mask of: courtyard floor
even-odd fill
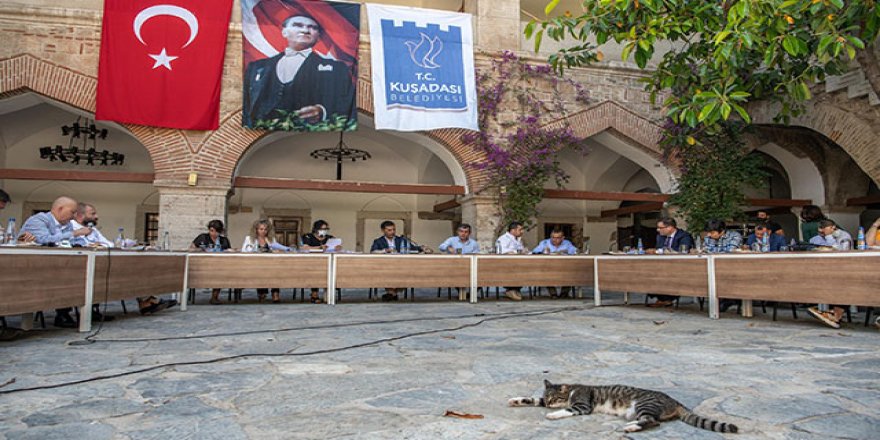
[[[587,300],[488,300],[475,305],[435,299],[435,292],[423,290],[416,302],[377,303],[366,300],[366,291],[347,294],[337,306],[290,302],[288,290],[285,304],[257,303],[247,290],[242,304],[209,306],[203,293],[187,313],[174,308],[153,316],[123,315],[117,302],[108,308],[116,320],[104,324],[91,345],[68,345],[86,336],[67,329],[36,329],[17,341],[0,342],[0,436],[9,439],[358,439],[766,439],[880,439],[880,331],[863,325],[861,313],[839,330],[829,329],[800,311],[797,321],[783,308],[776,323],[756,307],[756,318],[746,319],[729,312],[712,321],[693,303],[677,309],[651,309],[638,304],[595,307]],[[739,425],[740,435],[720,435],[673,421],[642,433],[623,433],[624,419],[600,414],[553,421],[544,419],[545,408],[507,408],[508,397],[540,394],[544,379],[561,383],[622,384],[664,391],[702,415]],[[480,419],[445,417],[447,411],[481,415]],[[21,390],[53,385],[57,388]]]

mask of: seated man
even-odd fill
[[[726,223],[721,220],[714,219],[709,221],[704,229],[706,233],[703,243],[703,249],[708,253],[728,253],[741,247],[743,240],[742,235],[738,232],[734,230],[730,230],[726,228]]]
[[[664,251],[679,252],[682,248],[688,253],[694,246],[694,241],[692,236],[686,231],[677,228],[677,223],[674,218],[664,217],[657,221],[657,233],[656,246],[657,250],[663,249]],[[664,307],[672,305],[679,296],[669,295],[648,295],[648,297],[656,297],[655,303],[648,305],[651,307]]]
[[[560,230],[553,230],[549,238],[542,241],[532,250],[532,254],[577,255],[577,250],[571,242],[565,238],[564,232]],[[568,297],[571,290],[571,286],[563,286],[561,290],[561,295],[557,295],[557,290],[555,286],[548,286],[547,288],[551,298],[564,298]]]
[[[53,203],[50,211],[36,214],[27,219],[22,227],[22,235],[29,234],[33,236],[36,243],[46,246],[57,246],[65,241],[69,242],[75,238],[90,235],[93,231],[89,227],[75,228],[71,222],[74,217],[78,207],[76,200],[63,196],[56,199]],[[76,321],[70,315],[70,307],[57,309],[54,321],[54,325],[58,327],[69,328],[77,327]]]
[[[470,238],[472,230],[471,226],[465,223],[461,223],[456,230],[456,236],[450,237],[439,245],[439,251],[452,254],[477,254],[480,250],[479,244],[477,241]]]
[[[393,221],[387,220],[380,224],[383,234],[382,236],[375,239],[372,244],[370,250],[371,253],[408,253],[410,249],[415,249],[419,252],[425,252],[424,247],[415,245],[406,236],[396,236],[396,226]],[[384,302],[399,300],[398,291],[403,288],[392,287],[385,288],[386,292],[381,298]]]
[[[99,219],[96,209],[93,205],[86,203],[78,203],[78,209],[71,223],[75,229],[87,227],[93,231],[88,235],[77,237],[70,240],[73,244],[85,247],[96,246],[102,246],[108,248],[114,248],[114,243],[108,239],[95,227]],[[178,304],[176,300],[165,300],[152,297],[140,297],[136,298],[138,302],[141,314],[150,314]],[[112,321],[115,317],[102,315],[98,309],[98,305],[95,304],[92,319],[98,321]]]
[[[824,219],[819,221],[818,226],[818,234],[810,239],[810,244],[821,246],[828,246],[836,248],[839,248],[842,241],[848,241],[852,245],[852,236],[847,232],[838,228],[835,222],[829,219]]]
[[[780,251],[782,247],[786,245],[784,236],[773,233],[769,224],[761,222],[756,224],[754,232],[748,236],[746,244],[749,249],[753,249],[753,247],[756,243],[760,244],[763,242],[765,234],[768,238],[769,247],[768,252],[776,252]]]
[[[770,232],[773,234],[784,236],[784,231],[781,225],[776,222],[771,220],[770,215],[766,210],[760,210],[756,212],[757,223],[765,223]]]
[[[507,232],[501,236],[496,241],[496,252],[499,254],[522,254],[526,252],[522,242],[522,236],[525,230],[521,222],[513,221],[508,225]],[[521,286],[505,287],[505,296],[514,301],[522,301],[521,290]]]

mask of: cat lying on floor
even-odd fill
[[[546,414],[546,418],[553,420],[579,415],[588,415],[594,411],[607,414],[625,417],[629,422],[624,427],[625,432],[634,432],[656,426],[661,422],[676,419],[701,429],[725,433],[738,433],[738,427],[732,424],[715,421],[695,414],[678,401],[661,392],[620,385],[596,386],[573,384],[553,384],[545,379],[545,390],[542,398],[526,397],[516,397],[508,400],[508,405],[513,407],[536,406],[560,409]]]

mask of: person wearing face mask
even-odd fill
[[[302,236],[302,249],[311,251],[314,250],[328,251],[327,242],[334,237],[329,234],[329,224],[323,220],[315,221],[311,232]],[[311,288],[311,302],[316,304],[322,302],[317,288]],[[342,248],[341,244],[332,249],[328,249],[331,251],[340,251]]]
[[[818,234],[810,239],[810,244],[821,246],[828,246],[837,249],[842,241],[847,241],[852,244],[852,236],[847,232],[838,228],[835,222],[829,219],[823,219],[818,222]]]

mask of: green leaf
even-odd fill
[[[543,28],[539,30],[535,36],[535,53],[539,52],[544,32]]]
[[[726,30],[721,32],[716,36],[714,40],[714,44],[717,45],[721,42],[728,36],[732,33],[731,32]]]
[[[705,121],[709,116],[717,107],[718,101],[713,100],[706,104],[701,110],[697,119],[701,122]]]
[[[836,7],[837,9],[841,9],[844,7],[844,3],[843,0],[830,0],[830,3]]]
[[[801,81],[798,86],[799,87],[804,100],[810,100],[812,96],[808,86],[805,82]]]
[[[549,16],[554,9],[555,9],[558,4],[560,0],[552,0],[551,2],[546,5],[544,10],[545,14]]]
[[[531,38],[535,28],[536,22],[535,20],[531,20],[526,26],[524,32],[524,34],[528,40]]]
[[[743,100],[751,95],[750,93],[742,91],[738,91],[728,94],[731,99],[739,101]]]
[[[624,47],[621,53],[621,59],[625,61],[628,59],[630,53],[635,46],[635,42],[628,42]]]
[[[846,38],[852,45],[858,49],[865,49],[865,43],[860,39],[854,36],[847,36]]]
[[[734,103],[732,105],[734,109],[740,116],[746,124],[750,124],[751,120],[750,116],[743,107],[738,105]]]
[[[731,108],[730,104],[729,104],[725,102],[721,104],[721,115],[724,120],[728,120],[729,116],[730,116]]]
[[[798,56],[799,47],[796,37],[788,35],[783,38],[783,47],[787,53],[792,56]]]
[[[687,110],[686,111],[686,120],[689,126],[692,127],[696,127],[696,126],[698,122],[697,116],[695,112],[689,109]]]
[[[644,69],[646,66],[649,58],[647,52],[640,47],[636,51],[634,57],[636,63],[638,67]]]
[[[819,41],[816,52],[819,54],[823,54],[830,43],[834,41],[835,37],[834,35],[824,35]]]

